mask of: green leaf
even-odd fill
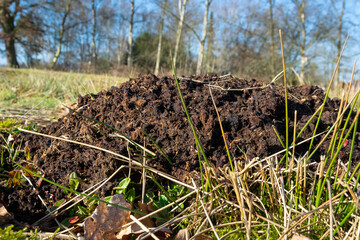
[[[78,190],[77,189],[81,180],[77,175],[76,172],[72,172],[70,175],[69,183],[70,189],[74,190]]]
[[[109,202],[110,202],[110,201],[112,197],[113,196],[108,196],[104,198],[104,201]]]
[[[81,215],[85,215],[86,216],[90,214],[87,208],[79,205],[77,206],[78,210],[76,212]]]
[[[62,199],[58,200],[58,201],[54,203],[53,207],[57,208],[58,207],[62,205],[65,201],[65,199]]]
[[[129,189],[126,193],[126,197],[130,202],[134,202],[135,198],[135,188],[133,188]]]
[[[130,182],[130,178],[126,178],[122,180],[115,189],[117,189],[116,192],[118,194],[124,194],[125,192],[125,190],[128,186]]]

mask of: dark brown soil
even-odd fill
[[[232,158],[240,161],[257,157],[263,158],[283,149],[272,127],[273,124],[285,142],[285,101],[283,87],[279,85],[268,86],[260,81],[239,79],[231,77],[220,78],[216,76],[201,77],[181,78],[181,90],[205,153],[212,165],[216,167],[223,167],[229,164],[226,153],[219,123],[209,91],[209,85],[215,86],[212,91],[221,119]],[[102,91],[93,96],[94,100],[88,95],[79,97],[76,109],[79,113],[111,125],[136,142],[142,145],[145,139],[147,148],[155,152],[157,148],[142,132],[146,131],[169,157],[174,162],[172,166],[159,152],[155,158],[148,160],[147,164],[171,174],[182,180],[188,172],[199,169],[198,157],[193,134],[186,116],[173,78],[167,77],[159,79],[152,74],[129,80],[118,87],[113,87],[108,91]],[[123,163],[107,153],[71,143],[29,134],[19,134],[16,141],[21,144],[21,148],[29,146],[32,159],[38,168],[45,172],[45,177],[67,187],[70,173],[75,172],[85,182],[79,185],[81,191],[107,177]],[[39,132],[91,144],[127,156],[129,145],[132,159],[142,159],[141,152],[130,145],[122,138],[113,136],[118,132],[73,113],[69,113],[57,122],[39,130]],[[322,89],[314,86],[303,86],[288,88],[289,124],[290,139],[292,142],[294,111],[297,110],[298,121],[297,132],[303,127],[306,122],[323,102],[325,94]],[[8,210],[14,214],[16,219],[32,223],[46,212],[32,189],[28,187],[18,187],[12,190],[1,187],[4,195],[2,200],[7,203]],[[317,132],[325,131],[336,119],[340,101],[336,99],[328,99]],[[63,191],[55,186],[43,182],[37,191],[47,201],[55,201],[64,197]],[[312,136],[316,121],[316,117],[307,128],[298,142]],[[349,139],[349,144],[343,148],[339,156],[343,161],[347,161],[351,143]],[[353,163],[359,161],[359,132],[356,138]],[[306,143],[296,148],[296,155],[303,155],[310,146]],[[103,187],[99,195],[104,196],[110,193],[114,185],[110,183]],[[327,141],[312,160],[317,162],[320,155],[325,155],[327,148]],[[316,139],[314,144],[318,143],[320,139]]]

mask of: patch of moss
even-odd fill
[[[13,230],[14,226],[12,225],[4,228],[0,228],[0,239],[5,240],[16,240],[29,239],[33,240],[36,239],[40,239],[37,235],[37,231],[33,232],[30,232],[30,235],[26,234],[25,236],[24,232],[26,231],[26,228],[16,231]]]
[[[9,119],[0,120],[0,129],[5,129],[9,128],[13,126],[17,123],[17,120],[13,118],[7,118]]]

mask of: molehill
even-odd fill
[[[119,137],[120,133],[108,127],[84,117],[89,117],[105,123],[115,128],[132,140],[156,153],[155,158],[148,158],[146,164],[184,180],[191,172],[199,170],[198,155],[193,134],[185,113],[174,78],[170,77],[159,78],[153,75],[142,75],[109,90],[90,95],[79,96],[75,110],[62,117],[56,122],[39,130],[39,132],[58,137],[82,142],[106,149],[142,162],[142,152],[138,150],[123,137]],[[273,128],[277,130],[283,142],[285,141],[285,104],[284,89],[282,85],[273,84],[269,85],[256,80],[245,80],[230,76],[220,77],[212,75],[203,77],[195,76],[187,78],[180,77],[180,87],[197,133],[208,160],[214,168],[226,167],[229,163],[216,112],[210,93],[211,89],[222,123],[232,159],[236,161],[248,161],[255,157],[264,158],[283,149]],[[74,171],[84,181],[80,186],[79,192],[106,178],[124,163],[111,154],[81,145],[30,134],[17,134],[16,143],[23,150],[26,146],[30,151],[31,161],[43,172],[45,177],[64,186],[69,186],[69,175]],[[37,197],[38,193],[47,201],[55,201],[65,196],[62,190],[43,181],[36,191],[29,187],[20,186],[12,189],[1,187],[2,199],[6,204],[9,212],[15,214],[16,219],[32,222],[45,214],[45,209]],[[297,110],[297,133],[323,103],[325,95],[321,88],[314,86],[288,87],[289,130],[290,141],[292,141],[294,111]],[[335,122],[340,104],[339,99],[327,99],[317,132],[324,132]],[[317,118],[315,117],[297,141],[299,142],[312,136]],[[356,164],[360,160],[359,147],[359,136],[357,132],[352,164]],[[326,154],[329,140],[322,145],[311,161],[319,161],[320,155]],[[349,144],[343,148],[338,157],[347,162],[351,145],[349,140]],[[112,191],[113,184],[108,183],[98,192],[99,196],[104,196]],[[309,142],[296,147],[296,155],[301,156],[308,150]],[[152,138],[174,164],[169,163],[156,146],[144,132]],[[314,145],[318,143],[321,138],[315,138]]]

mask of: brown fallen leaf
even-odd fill
[[[7,209],[6,209],[4,204],[0,200],[0,225],[2,225],[8,223],[11,219],[12,221],[12,217],[10,213],[8,213]]]
[[[173,239],[174,240],[188,240],[190,237],[190,233],[189,235],[188,229],[181,229],[176,235]],[[210,236],[205,234],[201,234],[197,236],[193,239],[198,240],[210,240],[214,239]]]
[[[301,235],[295,233],[292,237],[291,240],[311,240],[311,239],[305,236]]]
[[[146,227],[150,228],[155,227],[155,223],[152,218],[146,218],[140,222],[142,222]],[[148,204],[144,203],[143,204],[140,200],[138,203],[138,205],[142,212],[143,212],[147,214],[151,212],[149,209]],[[141,215],[136,213],[133,215],[137,218],[139,218],[143,216]]]
[[[85,220],[84,227],[84,235],[85,239],[102,240],[113,240],[117,239],[116,234],[121,228],[125,224],[131,221],[130,218],[130,211],[122,209],[100,202],[98,206],[92,215]],[[111,203],[125,207],[131,209],[131,205],[127,202],[122,194],[117,194],[112,197],[110,201]]]
[[[186,240],[190,238],[190,233],[189,235],[188,229],[183,229],[179,230],[179,231],[173,239],[174,240]]]
[[[135,223],[122,230],[117,234],[117,239],[123,240],[127,240],[131,238],[132,235],[138,236],[141,234],[145,233],[146,231],[140,227],[137,223]],[[147,203],[143,203],[139,201],[138,205],[141,211],[147,214],[152,212],[156,210],[156,208],[154,207],[152,202]],[[168,228],[163,228],[154,233],[159,239],[169,239],[169,238],[172,233],[172,231]],[[144,219],[140,221],[144,226],[150,230],[154,229],[158,224],[155,223],[154,219],[149,217]],[[138,219],[144,216],[137,213],[135,213],[134,216],[137,220]],[[159,214],[155,214],[154,217],[158,216],[159,218],[160,216]],[[152,237],[148,237],[150,238],[145,238],[148,239],[152,239]]]

